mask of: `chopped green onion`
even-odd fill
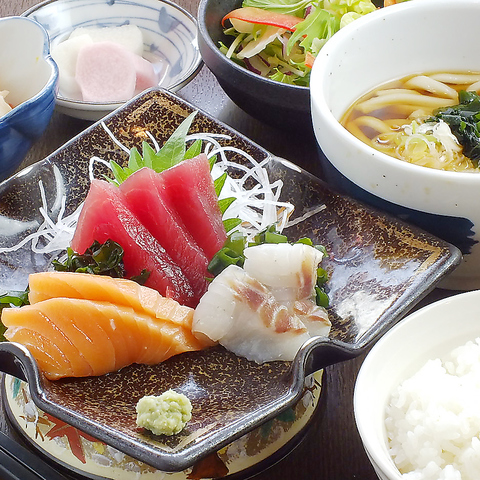
[[[317,286],[315,289],[316,297],[316,301],[317,305],[326,308],[329,306],[329,298],[325,291],[320,288]]]

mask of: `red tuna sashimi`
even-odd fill
[[[185,160],[175,166],[164,171],[156,177],[159,189],[168,206],[176,211],[187,227],[196,242],[204,252],[209,260],[222,248],[227,237],[222,220],[222,216],[218,205],[218,201],[210,171],[209,163],[206,155],[202,154],[194,158]]]
[[[156,186],[155,177],[160,175],[149,168],[142,168],[130,176],[119,187],[129,208],[146,227],[150,232],[165,249],[174,261],[178,264],[189,281],[195,293],[195,299],[197,303],[208,288],[206,277],[208,275],[207,268],[209,260],[197,244],[179,216],[166,204]]]
[[[180,268],[171,258],[165,250],[125,204],[118,187],[101,180],[93,180],[80,215],[76,230],[71,245],[76,252],[83,253],[96,240],[102,243],[110,239],[121,245],[124,250],[124,264],[127,275],[132,276],[139,275],[144,268],[151,272],[145,285],[155,289],[165,296],[176,300],[181,304],[191,306],[193,302],[193,290]]]

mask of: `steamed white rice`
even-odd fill
[[[390,453],[405,480],[478,480],[480,476],[480,338],[455,349],[445,358],[430,360],[414,375],[405,381],[393,392],[387,409],[385,422],[388,436]]]

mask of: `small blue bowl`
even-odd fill
[[[11,111],[0,117],[0,180],[7,178],[18,168],[32,145],[43,133],[50,121],[55,107],[58,72],[57,66],[50,56],[48,35],[42,26],[32,20],[21,17],[8,17],[0,19],[0,43],[3,47],[0,51],[0,91],[7,90],[6,101],[14,107]]]

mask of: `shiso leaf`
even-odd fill
[[[186,151],[184,157],[184,159],[190,159],[194,158],[200,154],[202,150],[202,141],[198,138]]]
[[[141,156],[136,147],[131,149],[127,167],[122,167],[114,161],[109,161],[111,166],[114,179],[110,181],[118,186],[122,183],[132,174],[136,171],[144,167],[148,167],[159,173],[179,163],[187,158],[192,158],[201,152],[201,141],[195,142],[187,151],[186,146],[186,136],[198,111],[194,111],[182,121],[182,122],[167,140],[157,153],[148,142],[143,142]]]
[[[242,223],[242,220],[239,218],[230,218],[223,220],[224,227],[227,233],[227,234]]]
[[[223,215],[228,208],[236,199],[235,197],[227,197],[229,198],[224,198],[219,200],[218,202],[220,209],[220,210]]]
[[[222,189],[224,185],[227,178],[227,174],[226,172],[224,173],[216,179],[214,181],[215,193],[216,191],[217,196],[219,196]]]

